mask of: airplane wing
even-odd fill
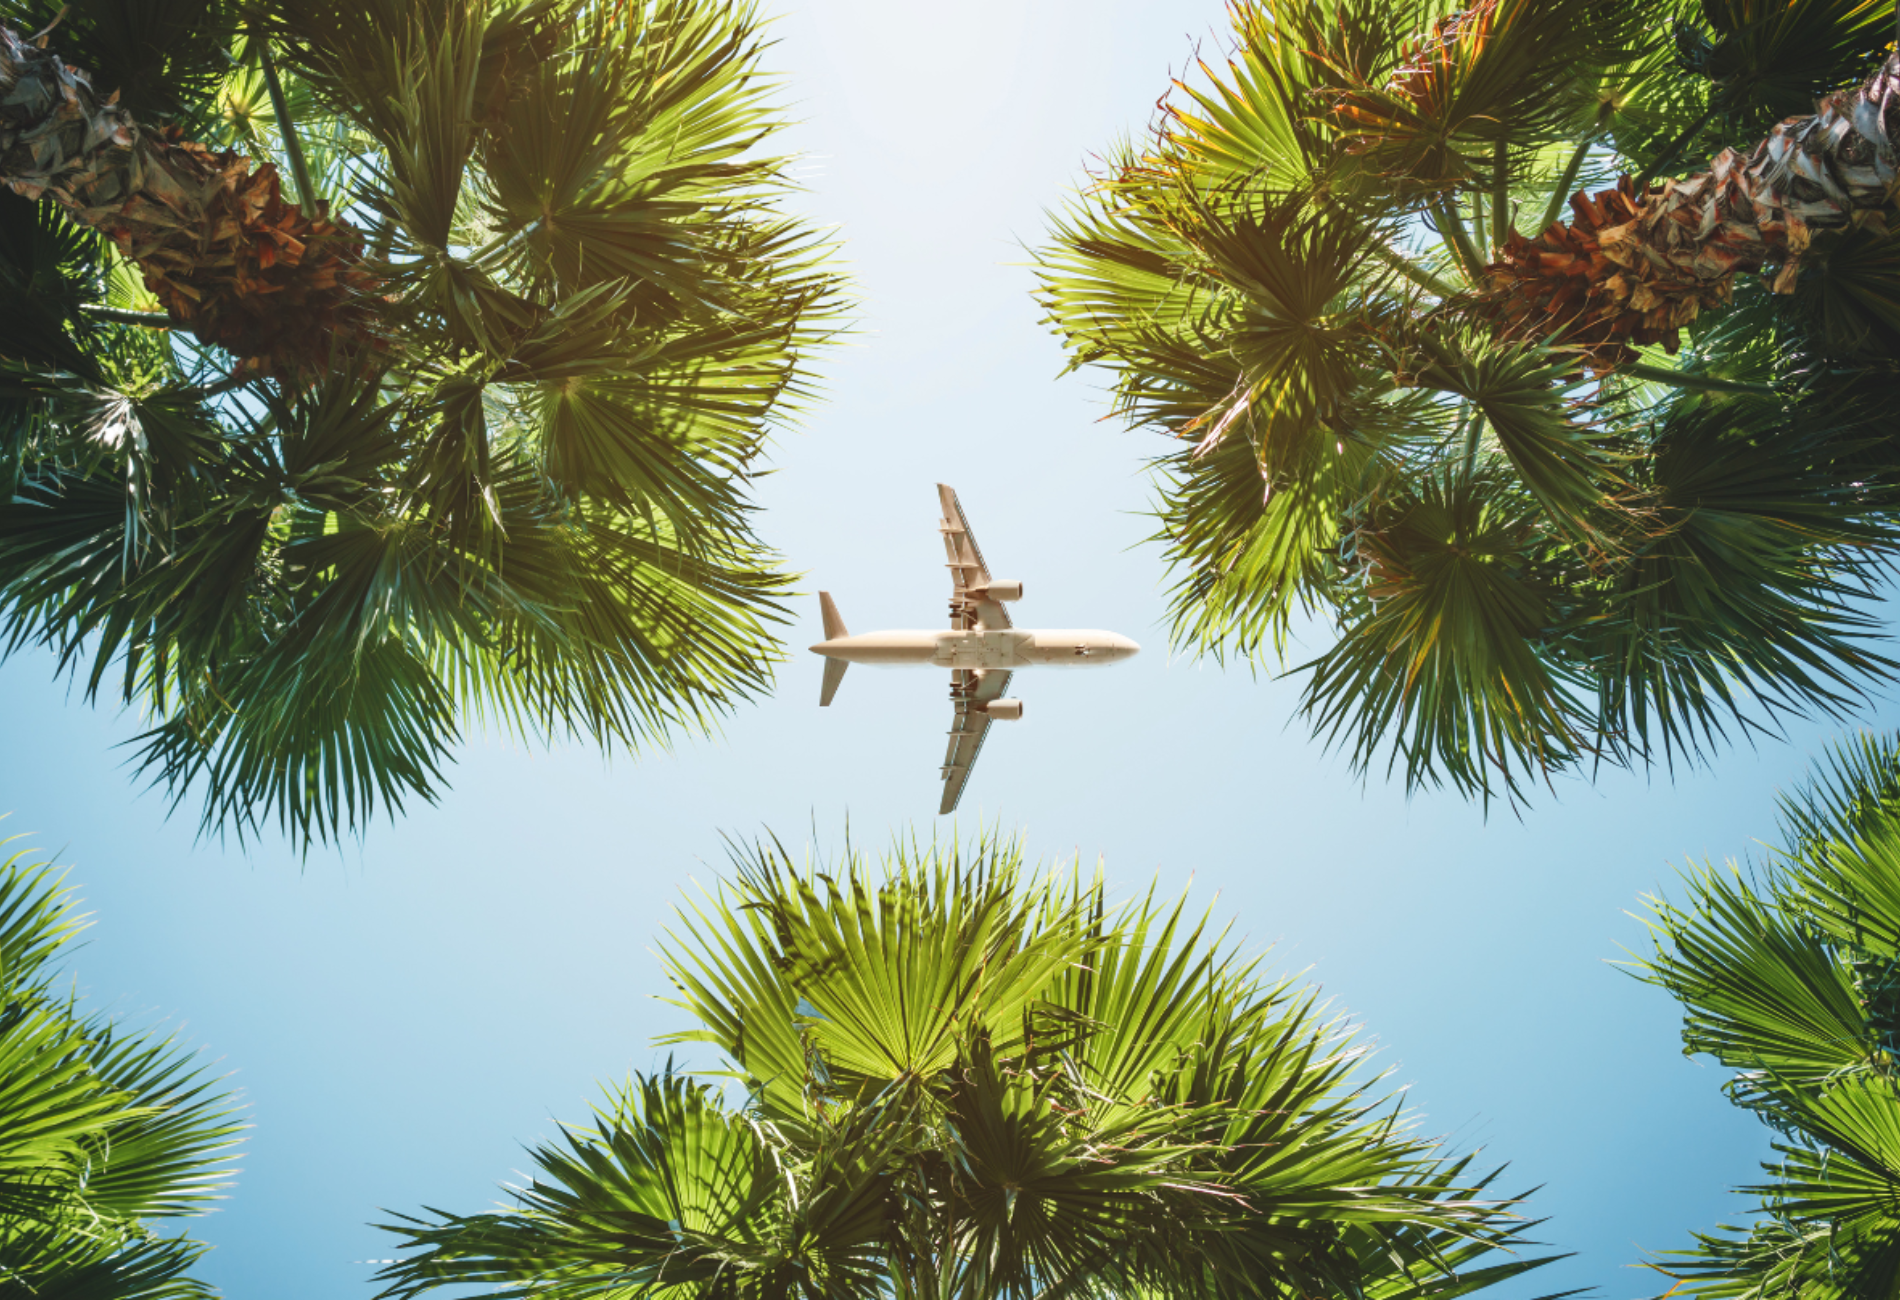
[[[954,630],[993,630],[1013,626],[1007,609],[1001,602],[971,598],[969,591],[986,587],[992,577],[953,489],[938,483],[941,510],[940,531],[943,536],[953,583],[950,624]]]
[[[992,722],[989,716],[972,708],[971,704],[988,702],[1004,697],[1012,674],[1008,671],[959,669],[953,672],[952,697],[955,712],[943,769],[944,788],[939,814],[947,814],[955,810]]]

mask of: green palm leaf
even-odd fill
[[[227,1096],[174,1040],[120,1030],[104,1019],[81,1015],[72,998],[54,992],[55,963],[83,926],[59,874],[17,852],[0,862],[0,1294],[88,1300],[199,1300],[211,1291],[185,1274],[205,1248],[187,1239],[160,1236],[146,1221],[202,1212],[226,1184],[238,1131]]]
[[[1382,1300],[1468,1293],[1544,1263],[1533,1256],[1492,1264],[1490,1253],[1523,1244],[1513,1206],[1408,1130],[1354,1069],[1360,1053],[1341,1021],[1321,1018],[1311,991],[1268,980],[1177,901],[1109,905],[1101,878],[1026,865],[1020,843],[990,834],[971,844],[899,842],[878,862],[853,849],[829,866],[797,865],[776,841],[735,849],[736,881],[688,900],[661,957],[695,1027],[665,1041],[715,1044],[732,1066],[725,1091],[669,1073],[617,1089],[592,1126],[535,1151],[535,1177],[506,1212],[402,1218],[388,1225],[412,1252],[381,1274],[389,1296],[411,1298],[439,1285],[474,1285],[495,1296],[661,1293],[671,1297],[965,1297],[1366,1295]]]
[[[1900,1024],[1900,942],[1893,899],[1900,896],[1900,749],[1891,738],[1864,737],[1835,751],[1821,779],[1784,801],[1784,849],[1746,877],[1703,869],[1691,876],[1685,905],[1652,900],[1656,954],[1636,968],[1642,977],[1665,988],[1684,1005],[1684,1051],[1709,1054],[1733,1072],[1725,1087],[1732,1097],[1771,1125],[1780,1137],[1762,1183],[1739,1190],[1754,1199],[1756,1221],[1698,1235],[1693,1248],[1664,1256],[1654,1265],[1690,1293],[1714,1297],[1815,1296],[1826,1300],[1881,1293],[1900,1280],[1900,1097],[1894,1085]]]
[[[299,844],[339,837],[443,789],[452,751],[471,723],[542,741],[564,735],[635,750],[699,730],[771,686],[789,577],[757,533],[751,486],[766,439],[811,397],[810,359],[828,337],[842,296],[823,236],[785,212],[785,164],[770,151],[782,119],[752,8],[681,0],[602,6],[579,0],[272,0],[229,12],[224,5],[148,5],[157,79],[136,109],[153,131],[169,122],[238,149],[255,176],[280,165],[297,214],[338,226],[325,256],[367,286],[344,294],[350,320],[291,362],[295,304],[237,301],[281,341],[262,360],[221,351],[210,318],[154,319],[151,268],[49,206],[0,202],[0,296],[20,307],[0,330],[0,635],[9,651],[42,644],[95,695],[106,689],[149,716],[135,762],[175,803],[202,800],[204,830],[250,836],[272,821]],[[84,3],[57,33],[114,69],[104,7]],[[26,26],[30,5],[0,6],[0,21]]]
[[[1157,531],[1169,569],[1173,640],[1188,653],[1282,662],[1296,610],[1332,629],[1335,643],[1301,664],[1305,721],[1360,769],[1518,803],[1559,774],[1704,759],[1737,737],[1776,733],[1790,717],[1851,715],[1895,670],[1874,604],[1896,544],[1888,422],[1894,396],[1891,242],[1866,191],[1861,219],[1816,209],[1812,258],[1791,247],[1775,294],[1723,261],[1716,210],[1687,207],[1695,186],[1650,197],[1646,178],[1703,168],[1710,153],[1795,112],[1788,99],[1851,86],[1878,66],[1886,38],[1860,0],[1651,8],[1610,0],[1487,0],[1471,5],[1249,0],[1233,9],[1235,54],[1199,88],[1180,87],[1145,140],[1118,148],[1052,223],[1037,296],[1070,361],[1109,373],[1114,415],[1169,439],[1157,453]],[[1650,243],[1693,227],[1705,271],[1652,281]]]
[[[186,1275],[207,1249],[201,1244],[180,1238],[138,1237],[121,1238],[113,1234],[77,1235],[46,1228],[11,1228],[0,1224],[0,1289],[10,1294],[55,1300],[209,1300],[217,1294],[209,1285]]]
[[[1684,1052],[1707,1053],[1729,1067],[1763,1074],[1762,1087],[1780,1079],[1795,1087],[1818,1087],[1848,1072],[1878,1070],[1885,1062],[1878,1044],[1869,1038],[1853,974],[1814,941],[1813,933],[1790,919],[1765,911],[1740,877],[1706,872],[1691,878],[1692,903],[1682,908],[1654,899],[1649,923],[1659,942],[1657,957],[1639,968],[1644,978],[1668,990],[1685,1007]]]

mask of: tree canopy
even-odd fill
[[[842,299],[822,235],[784,210],[785,168],[770,146],[781,121],[753,7],[700,0],[79,0],[71,5],[5,0],[0,60],[15,88],[0,117],[0,644],[49,647],[87,693],[133,704],[150,719],[134,762],[176,800],[202,796],[204,827],[247,834],[273,819],[299,843],[338,836],[440,789],[452,747],[471,722],[532,739],[577,736],[610,748],[644,746],[698,728],[770,685],[787,576],[754,531],[751,488],[767,433],[811,393],[810,352],[826,338]]]
[[[1235,6],[1233,54],[1178,84],[1147,136],[1119,147],[1060,216],[1041,258],[1042,302],[1075,367],[1103,366],[1126,422],[1164,435],[1155,537],[1171,567],[1174,641],[1191,652],[1284,663],[1308,636],[1323,642],[1304,663],[1303,717],[1363,771],[1382,764],[1408,782],[1519,800],[1556,773],[1693,760],[1793,715],[1848,715],[1895,673],[1872,600],[1897,547],[1891,414],[1900,386],[1900,243],[1887,227],[1900,126],[1900,56],[1890,59],[1892,7],[1883,0],[1634,4],[1631,0],[1248,0]]]
[[[1185,903],[1147,895],[1114,906],[1099,875],[1028,866],[1019,843],[990,836],[972,844],[897,842],[879,862],[849,849],[839,861],[801,866],[775,841],[737,853],[733,879],[684,903],[662,958],[692,1027],[660,1041],[719,1053],[724,1069],[696,1076],[673,1068],[612,1088],[592,1120],[533,1150],[533,1176],[507,1211],[403,1217],[390,1225],[407,1252],[381,1275],[393,1300],[453,1287],[495,1297],[774,1297],[1347,1296],[1373,1300],[1459,1296],[1535,1268],[1513,1200],[1485,1191],[1490,1180],[1420,1136],[1358,1066],[1364,1048],[1312,988],[1270,976]]]
[[[1652,1265],[1675,1280],[1674,1293],[1716,1297],[1796,1296],[1807,1300],[1890,1294],[1900,1273],[1900,1096],[1894,1084],[1900,1049],[1900,739],[1865,735],[1835,751],[1823,777],[1783,803],[1781,847],[1748,871],[1703,867],[1690,874],[1684,901],[1651,900],[1655,950],[1635,971],[1682,1002],[1684,1053],[1708,1055],[1730,1072],[1723,1086],[1732,1101],[1758,1115],[1777,1136],[1761,1184],[1737,1189],[1751,1201],[1751,1221],[1699,1236],[1692,1249],[1662,1256]]]
[[[57,987],[60,960],[84,925],[58,872],[17,851],[0,860],[0,1295],[48,1300],[204,1300],[215,1293],[188,1273],[205,1248],[187,1237],[162,1232],[163,1221],[204,1212],[226,1181],[239,1130],[230,1100],[178,1042],[151,1032],[129,1031],[100,1016],[83,1013],[72,994]]]

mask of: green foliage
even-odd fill
[[[1805,97],[1861,79],[1890,43],[1891,7],[1852,0],[1644,4],[1620,0],[1418,0],[1251,0],[1235,7],[1232,58],[1183,82],[1145,140],[1119,148],[1059,216],[1040,258],[1042,303],[1074,366],[1107,369],[1117,415],[1172,442],[1156,456],[1158,541],[1170,569],[1174,643],[1187,652],[1283,664],[1295,632],[1323,643],[1303,664],[1305,720],[1363,769],[1402,770],[1408,788],[1448,782],[1465,794],[1521,800],[1558,773],[1702,759],[1740,734],[1774,731],[1786,716],[1849,714],[1895,672],[1870,606],[1900,539],[1889,428],[1900,381],[1892,356],[1900,331],[1899,237],[1870,228],[1820,239],[1792,297],[1742,282],[1730,310],[1700,319],[1684,352],[1598,381],[1565,349],[1501,337],[1485,303],[1488,265],[1514,229],[1534,233],[1568,211],[1569,196],[1630,172],[1691,172],[1725,143],[1746,147]]]
[[[83,926],[57,873],[17,852],[0,861],[0,1294],[82,1300],[199,1300],[211,1291],[186,1273],[205,1248],[187,1238],[162,1235],[149,1221],[202,1213],[224,1183],[238,1130],[228,1100],[173,1040],[118,1029],[102,1017],[82,1015],[71,996],[57,990],[55,963]]]
[[[279,0],[236,7],[213,0],[91,0],[73,5],[49,38],[106,91],[122,76],[143,118],[284,166],[296,144],[317,199],[367,233],[369,265],[388,300],[375,346],[333,356],[327,378],[300,389],[230,371],[231,358],[135,320],[152,302],[113,248],[45,206],[0,193],[0,644],[50,647],[87,692],[132,703],[149,717],[134,763],[175,801],[203,798],[203,829],[249,836],[273,819],[298,844],[337,837],[440,790],[452,750],[469,721],[523,737],[636,748],[711,727],[719,715],[770,686],[789,577],[754,532],[751,491],[765,439],[811,392],[807,356],[824,341],[841,299],[821,236],[781,210],[788,183],[770,142],[781,124],[753,8],[695,0]],[[31,32],[52,19],[51,7],[11,0],[0,21]]]
[[[1655,953],[1636,970],[1684,1004],[1684,1052],[1709,1055],[1732,1072],[1725,1087],[1735,1102],[1754,1111],[1780,1135],[1761,1185],[1740,1189],[1755,1198],[1755,1221],[1698,1238],[1694,1249],[1662,1257],[1654,1266],[1676,1280],[1676,1294],[1823,1300],[1883,1293],[1895,1284],[1900,1232],[1900,989],[1900,741],[1864,735],[1834,752],[1827,774],[1783,805],[1784,847],[1748,874],[1704,868],[1691,874],[1684,903],[1652,900]]]
[[[436,1212],[390,1224],[412,1253],[384,1270],[385,1296],[409,1298],[451,1285],[498,1297],[718,1297],[1345,1296],[1371,1300],[1449,1300],[1548,1262],[1516,1253],[1526,1226],[1471,1168],[1417,1137],[1356,1069],[1362,1050],[1310,990],[1267,977],[1179,899],[1109,904],[1100,875],[1029,867],[1018,843],[987,837],[971,845],[896,843],[880,865],[853,851],[828,866],[798,866],[776,842],[738,851],[736,879],[686,902],[661,954],[693,1027],[661,1041],[713,1046],[728,1063],[726,1087],[669,1070],[613,1089],[591,1123],[533,1151],[534,1175],[509,1210],[465,1216]]]
[[[1863,78],[1877,67],[1893,41],[1893,12],[1883,0],[1703,0],[1694,10],[1676,15],[1673,36],[1679,61],[1708,82],[1709,101],[1735,133],[1760,134],[1785,117],[1811,112],[1816,98]]]

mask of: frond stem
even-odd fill
[[[1465,445],[1463,455],[1463,481],[1468,484],[1475,478],[1481,434],[1486,420],[1480,411],[1473,409],[1470,413],[1466,433]]]
[[[512,234],[499,237],[473,253],[468,260],[469,266],[479,266],[506,252],[527,239],[541,227],[543,219],[537,218],[522,229]]]
[[[96,319],[159,329],[169,329],[173,326],[170,316],[164,312],[144,312],[89,304],[82,306],[82,310]]]
[[[255,377],[243,373],[226,377],[198,390],[201,399],[217,396],[242,387],[255,381]]]
[[[1500,249],[1508,242],[1510,230],[1509,163],[1507,142],[1501,139],[1494,143],[1490,233],[1493,249]]]
[[[309,214],[314,214],[317,195],[311,181],[301,141],[290,113],[285,95],[266,38],[259,36],[260,63],[275,115],[279,134],[290,164],[300,206]]]
[[[1778,392],[1772,385],[1724,379],[1718,377],[1693,374],[1668,368],[1636,363],[1621,368],[1621,372],[1630,377],[1692,390],[1772,396]]]
[[[1367,244],[1368,250],[1373,256],[1415,283],[1446,299],[1457,297],[1458,291],[1428,270],[1418,265],[1380,240],[1375,238]]]
[[[1430,211],[1448,248],[1463,268],[1475,287],[1481,280],[1483,263],[1478,254],[1467,229],[1457,213],[1456,206],[1446,198],[1441,197],[1430,202]]]
[[[1683,148],[1718,112],[1720,105],[1718,97],[1712,96],[1710,105],[1697,119],[1674,139],[1655,160],[1640,173],[1636,179],[1637,188],[1642,191],[1650,185],[1658,173],[1673,164]]]
[[[1573,191],[1582,166],[1596,141],[1594,136],[1588,136],[1577,145],[1555,187],[1548,202],[1539,226],[1533,235],[1540,233],[1558,220],[1563,208]]]

